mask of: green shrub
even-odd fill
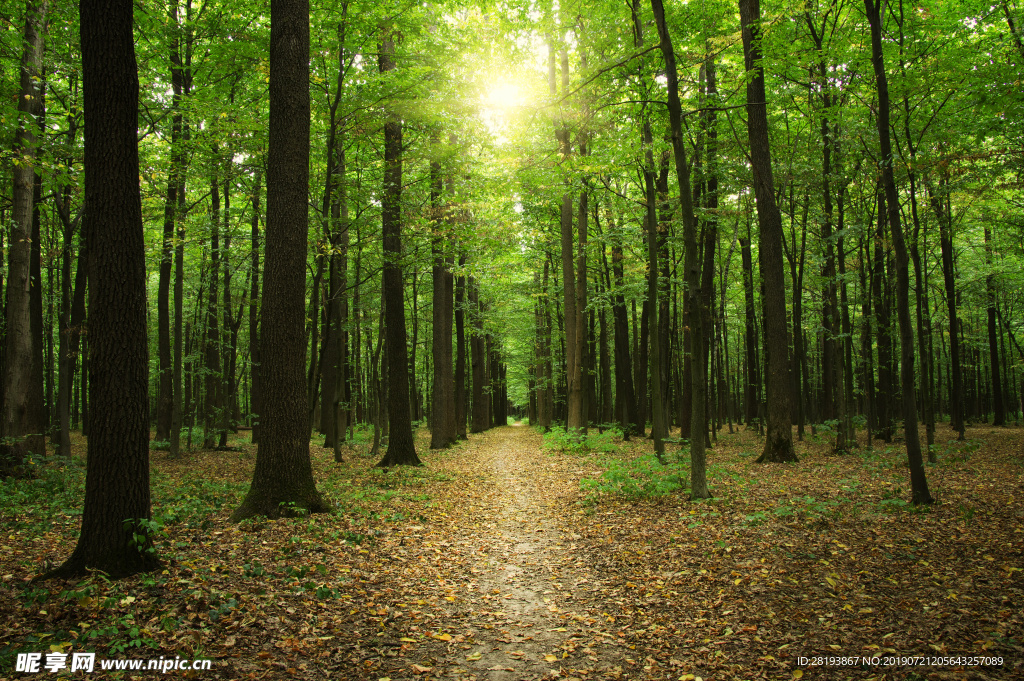
[[[653,454],[646,454],[630,461],[612,460],[602,475],[596,479],[585,478],[580,482],[581,490],[588,492],[587,500],[593,502],[602,495],[616,495],[634,499],[659,497],[683,488],[689,474],[689,466],[687,462],[670,462],[662,465]]]

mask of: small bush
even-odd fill
[[[589,493],[586,500],[593,502],[598,497],[605,494],[619,495],[629,498],[651,498],[665,495],[685,487],[689,472],[688,462],[670,462],[662,465],[653,454],[647,454],[627,462],[613,460],[599,479],[583,479],[580,483],[581,489]]]

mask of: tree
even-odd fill
[[[432,226],[434,231],[431,242],[433,260],[432,269],[433,294],[432,328],[433,382],[431,432],[431,449],[445,449],[456,442],[455,380],[452,357],[452,338],[454,283],[454,276],[451,270],[452,256],[446,252],[445,233],[451,219],[450,212],[451,208],[442,206],[441,199],[443,186],[440,163],[435,161],[431,165],[431,186]],[[453,182],[448,182],[448,193],[450,198]]]
[[[40,283],[37,275],[33,284],[33,259],[37,260],[38,238],[34,239],[36,161],[39,154],[38,119],[43,115],[42,82],[43,51],[48,1],[29,0],[26,6],[23,55],[21,60],[18,105],[19,120],[14,147],[20,158],[13,168],[13,200],[11,236],[9,250],[3,382],[3,409],[0,417],[0,471],[19,471],[27,454],[45,455],[45,442],[37,419],[40,406],[34,398],[41,397],[41,388],[36,390],[33,368],[35,357],[31,303],[34,287],[38,296]]]
[[[310,105],[308,88],[309,22],[308,0],[272,0],[270,51],[270,121],[267,172],[266,248],[262,297],[260,340],[260,436],[252,484],[240,507],[230,516],[233,523],[259,514],[273,518],[300,512],[319,513],[333,510],[316,489],[312,474],[309,446],[310,430],[305,376],[304,297],[308,227],[309,147]]]
[[[776,202],[768,131],[766,90],[761,58],[761,20],[759,0],[739,0],[746,69],[748,73],[747,88],[747,122],[750,158],[760,235],[759,249],[764,287],[763,302],[763,317],[766,359],[767,434],[763,451],[757,462],[788,462],[797,460],[793,451],[790,403],[789,357],[783,270],[781,213]]]
[[[897,309],[901,347],[901,367],[902,401],[905,439],[911,475],[912,499],[913,504],[930,504],[933,500],[928,489],[919,438],[916,406],[914,360],[914,339],[909,306],[909,255],[905,244],[899,210],[899,203],[893,169],[893,157],[890,134],[889,111],[890,102],[882,48],[880,11],[882,0],[865,0],[865,7],[870,26],[872,57],[878,100],[876,120],[880,146],[882,182],[885,194],[886,216],[896,257],[897,285]]]
[[[388,448],[385,455],[377,465],[382,468],[397,465],[421,465],[415,449],[411,426],[409,373],[405,369],[408,365],[405,309],[401,260],[402,248],[402,121],[393,113],[384,124],[384,183],[382,203],[382,223],[384,256],[382,290],[384,301],[386,355],[388,367],[388,405],[389,433]],[[395,33],[394,27],[382,27],[378,60],[380,73],[394,71]]]
[[[137,130],[138,78],[134,48],[132,3],[127,0],[81,0],[79,6],[85,121],[85,215],[83,228],[89,245],[90,375],[89,380],[91,419],[81,533],[76,547],[64,564],[44,577],[74,577],[98,569],[115,578],[156,569],[159,565],[150,534],[148,355],[146,321],[146,275],[139,177]]]
[[[685,262],[687,294],[686,304],[691,343],[691,413],[682,415],[690,420],[691,499],[709,498],[705,467],[705,440],[707,429],[707,415],[705,399],[705,387],[707,382],[704,322],[705,302],[701,286],[701,265],[697,246],[696,219],[694,214],[690,184],[690,174],[682,128],[682,109],[678,93],[678,78],[672,41],[665,19],[662,0],[651,0],[666,69],[671,138],[676,168],[683,222],[685,249]]]

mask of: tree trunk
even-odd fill
[[[245,498],[229,519],[234,522],[260,514],[270,518],[305,513],[331,512],[331,506],[318,494],[312,474],[309,448],[310,425],[306,395],[304,331],[308,218],[310,100],[307,85],[309,78],[309,19],[308,0],[271,0],[270,78],[265,275],[262,294],[259,379],[262,407],[260,436],[252,484]]]
[[[615,279],[615,290],[612,309],[614,328],[616,389],[623,406],[620,421],[626,440],[632,435],[642,435],[645,427],[639,421],[630,347],[630,339],[627,313],[623,291],[624,281],[623,252],[620,240],[622,236],[616,232],[616,236],[612,246],[612,268]]]
[[[678,95],[677,71],[671,37],[666,24],[662,0],[651,0],[659,35],[668,81],[668,104],[672,144],[683,218],[685,251],[684,269],[686,273],[687,295],[687,320],[691,333],[691,392],[692,407],[690,415],[691,500],[711,497],[707,484],[705,468],[705,439],[707,431],[707,414],[705,400],[707,358],[704,328],[706,314],[705,297],[701,292],[700,261],[690,182],[690,172],[683,139],[681,105]]]
[[[88,264],[87,248],[83,237],[80,242],[74,285],[74,291],[70,298],[69,312],[61,333],[59,378],[58,415],[60,430],[59,454],[63,456],[71,456],[70,433],[71,429],[70,396],[78,353],[79,343],[85,321],[85,300],[87,284]],[[65,231],[65,250],[64,271],[66,284],[61,284],[66,294],[70,292],[70,267],[71,229]],[[62,317],[64,307],[62,303]]]
[[[462,272],[466,262],[466,257],[463,253],[459,259],[459,267],[460,273],[455,282],[455,296],[456,354],[454,378],[455,400],[455,414],[456,436],[459,440],[467,440],[466,379],[466,353],[465,322],[466,288],[466,278]]]
[[[1003,395],[1001,369],[999,360],[998,333],[996,322],[996,296],[995,277],[992,273],[986,277],[986,286],[988,298],[987,318],[990,364],[991,370],[993,402],[993,426],[1006,426],[1006,418]],[[984,231],[986,247],[986,255],[989,266],[992,266],[992,242],[991,228],[986,221]]]
[[[44,434],[37,423],[39,405],[35,404],[34,368],[35,348],[32,319],[33,269],[34,249],[38,247],[38,239],[33,240],[35,195],[35,161],[39,151],[39,117],[43,115],[41,91],[44,41],[49,3],[45,0],[30,0],[26,4],[24,42],[20,72],[20,94],[18,98],[19,123],[14,142],[15,152],[22,160],[13,167],[13,205],[9,248],[3,383],[3,407],[0,434],[4,439],[0,447],[0,473],[19,473],[26,455],[45,456]]]
[[[481,313],[478,290],[475,280],[470,276],[468,283],[468,298],[472,331],[470,340],[472,375],[472,406],[471,433],[477,433],[485,431],[489,428],[486,400],[484,393],[485,377],[485,361],[484,342],[480,319]]]
[[[892,353],[892,338],[888,292],[888,279],[886,275],[886,260],[884,247],[886,226],[886,206],[884,193],[878,192],[878,223],[874,243],[874,264],[872,280],[878,354],[877,389],[875,395],[876,428],[878,436],[886,443],[892,442],[892,415],[890,410],[893,400]]]
[[[384,184],[382,200],[382,213],[384,261],[382,291],[385,302],[385,342],[388,367],[388,425],[389,431],[388,450],[376,466],[387,467],[395,465],[420,465],[413,441],[410,407],[410,393],[403,279],[401,264],[402,236],[401,192],[402,188],[402,122],[393,114],[384,125]],[[380,73],[394,71],[395,31],[389,27],[384,29],[380,45],[378,61]]]
[[[870,25],[872,48],[872,56],[878,99],[876,123],[879,136],[882,168],[882,179],[886,195],[887,213],[896,260],[897,284],[897,308],[901,345],[901,366],[902,400],[905,436],[911,477],[912,499],[913,504],[932,503],[932,498],[928,490],[919,439],[914,384],[914,342],[909,305],[909,260],[900,219],[898,198],[894,176],[889,124],[889,96],[882,49],[880,10],[881,0],[864,0]]]
[[[218,313],[220,244],[219,245],[220,220],[219,159],[215,147],[212,163],[210,185],[211,208],[210,237],[211,254],[210,267],[210,277],[208,282],[206,318],[206,335],[204,348],[205,364],[205,376],[204,380],[205,396],[203,415],[203,449],[214,448],[219,432],[221,401],[220,334]]]
[[[963,371],[961,365],[962,361],[958,330],[959,325],[952,238],[952,219],[943,202],[944,197],[935,191],[934,187],[929,186],[928,191],[930,202],[939,222],[941,260],[948,317],[948,329],[950,341],[949,355],[951,364],[950,377],[950,397],[949,402],[950,426],[957,434],[959,440],[965,440],[963,387],[962,383]],[[945,188],[944,182],[940,182],[940,189]]]
[[[760,389],[759,364],[756,327],[752,257],[748,223],[748,236],[739,238],[743,276],[745,301],[744,314],[745,380],[744,389],[744,419],[747,426],[752,427],[756,424],[759,430],[764,425],[758,422],[758,409],[760,402]]]
[[[260,382],[259,303],[260,259],[260,204],[261,176],[258,172],[253,183],[251,233],[251,262],[249,322],[249,335],[251,378],[250,416],[252,429],[251,436],[253,444],[259,443],[262,386]]]
[[[763,303],[766,353],[767,435],[763,451],[757,462],[788,462],[798,460],[793,450],[788,365],[789,359],[783,269],[781,216],[775,199],[768,131],[767,110],[764,76],[760,63],[762,56],[760,47],[761,27],[759,0],[739,0],[746,69],[753,76],[748,76],[747,90],[748,136],[760,233],[759,252],[764,293]]]
[[[179,158],[177,178],[175,219],[177,226],[177,239],[174,255],[173,303],[174,307],[171,425],[169,455],[176,459],[180,453],[180,440],[183,423],[183,400],[182,383],[183,361],[183,325],[185,220],[187,212],[186,189],[186,156],[180,147],[177,151]],[[185,47],[185,57],[181,58],[180,45],[171,51],[172,75],[172,102],[174,93],[180,93],[182,99],[191,92],[191,35],[187,36]],[[187,142],[190,138],[189,126],[178,108],[176,112],[181,118],[181,142]],[[176,4],[171,4],[171,20],[177,27],[178,21]],[[255,183],[258,189],[260,181],[258,172]],[[257,297],[254,291],[253,300],[254,305]],[[172,165],[174,162],[174,153],[172,149]],[[257,210],[254,206],[254,221]]]
[[[432,356],[433,364],[431,438],[431,449],[444,449],[455,443],[457,439],[457,429],[455,407],[455,381],[452,358],[453,291],[454,282],[450,257],[446,252],[447,230],[450,225],[450,205],[446,210],[441,204],[442,184],[440,163],[431,163],[431,199],[433,227],[432,250],[433,261],[432,270],[433,298],[432,313]],[[453,186],[449,181],[448,193],[450,202]]]
[[[76,548],[64,564],[46,577],[74,577],[99,569],[115,578],[159,568],[150,533],[148,363],[146,309],[146,266],[139,183],[138,148],[138,80],[134,49],[132,4],[124,0],[82,0],[79,6],[85,119],[85,213],[83,229],[89,249],[90,375],[89,385],[92,410],[87,458],[86,487],[80,536]]]

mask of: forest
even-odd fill
[[[0,0],[0,573],[0,674],[73,670],[70,654],[213,660],[213,678],[493,679],[1010,678],[1021,672],[1024,460],[1024,9],[1018,1],[687,0],[422,2],[185,0]],[[109,678],[137,678],[124,666]]]

